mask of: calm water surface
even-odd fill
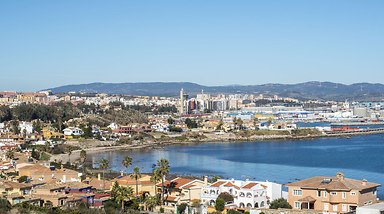
[[[88,157],[96,166],[99,159],[106,158],[110,161],[111,169],[117,171],[126,170],[121,163],[126,154],[134,158],[133,166],[139,166],[143,172],[150,172],[154,163],[161,158],[165,158],[170,161],[171,173],[183,175],[219,175],[225,178],[267,180],[285,184],[296,180],[318,175],[328,175],[332,176],[341,171],[348,177],[356,179],[363,179],[384,185],[384,134],[374,135],[358,136],[350,138],[326,138],[299,140],[233,143],[215,143],[180,146],[170,146],[153,150],[127,151],[123,150],[93,154]],[[384,198],[384,189],[380,188],[379,193],[380,198]]]

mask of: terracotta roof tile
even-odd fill
[[[380,186],[380,184],[378,184],[370,182],[366,182],[359,180],[344,178],[333,177],[319,176],[310,178],[306,179],[296,182],[285,185],[288,186],[296,186],[306,189],[304,188],[311,189],[317,189],[338,190],[358,190],[360,191],[366,189],[374,188]]]

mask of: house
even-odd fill
[[[193,200],[196,200],[200,201],[201,197],[201,190],[203,186],[207,185],[207,179],[204,181],[199,180],[195,179],[196,180],[184,178],[179,177],[172,180],[164,182],[164,195],[165,203],[169,205],[174,205],[184,203],[192,203]],[[159,183],[156,185],[158,188],[158,192],[161,192],[162,184],[163,183]]]
[[[145,124],[143,124],[134,123],[124,126],[120,126],[119,128],[112,130],[113,133],[124,134],[130,134],[146,132],[151,132],[152,130],[149,125]]]
[[[37,164],[25,164],[24,166],[18,167],[19,175],[20,176],[26,176],[28,177],[32,180],[48,182],[53,181],[66,183],[64,182],[80,182],[81,180],[82,173],[80,173],[76,171],[68,169],[56,169],[50,168]]]
[[[221,193],[227,193],[233,196],[234,200],[233,203],[234,207],[241,209],[266,208],[268,207],[268,202],[282,197],[282,185],[275,183],[266,181],[264,182],[258,181],[254,181],[244,180],[246,181],[232,179],[232,180],[219,179],[214,183],[210,185],[204,186],[201,193],[201,202],[210,205],[214,205],[217,198]]]
[[[4,181],[0,181],[0,192],[1,192],[3,197],[4,197],[9,201],[11,205],[14,205],[20,203],[29,201],[32,188],[32,185],[15,182],[6,180],[2,180]]]
[[[366,180],[357,180],[346,178],[343,173],[337,173],[336,177],[322,176],[318,176],[285,185],[288,187],[288,201],[294,210],[315,210],[333,213],[346,213],[355,211],[357,207],[377,203],[377,188],[381,185],[369,182]]]
[[[106,180],[101,179],[101,175],[99,173],[97,178],[93,177],[89,177],[84,180],[83,179],[83,183],[90,185],[95,190],[107,191],[112,189],[113,185],[112,181]]]
[[[61,133],[57,132],[50,128],[43,128],[42,130],[42,134],[45,140],[46,139],[51,139],[53,138],[60,139],[64,138],[64,135]]]
[[[384,212],[384,202],[380,202],[382,203],[379,203],[368,205],[361,207],[357,207],[356,212],[356,214],[383,214]]]
[[[65,129],[64,128],[63,132],[65,136],[79,136],[83,135],[83,133],[82,129],[75,127],[69,127]]]
[[[142,175],[142,177],[138,179],[137,183],[138,185],[138,194],[141,195],[139,194],[149,193],[150,195],[154,195],[156,194],[155,183],[150,180],[152,176],[148,175]],[[114,180],[114,181],[118,182],[119,185],[127,187],[132,187],[135,196],[136,192],[136,180],[129,175],[128,175],[121,177]]]

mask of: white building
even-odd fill
[[[69,127],[63,130],[64,134],[64,135],[69,136],[79,136],[83,135],[83,131],[79,128],[75,127]]]
[[[282,197],[282,185],[271,182],[265,182],[253,181],[245,180],[247,181],[235,180],[225,180],[221,179],[208,186],[202,187],[201,198],[201,203],[206,204],[213,205],[220,194],[225,192],[231,194],[234,198],[233,204],[238,208],[244,209],[263,208],[268,208],[268,202]]]
[[[19,125],[20,133],[24,133],[29,134],[33,133],[33,126],[31,122],[27,122],[23,121],[24,122],[20,122]]]
[[[383,214],[384,212],[384,202],[380,203],[378,203],[361,207],[357,207],[356,212],[356,214]]]

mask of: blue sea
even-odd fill
[[[182,175],[194,175],[198,176],[209,175],[217,175],[227,178],[246,179],[267,180],[285,184],[317,175],[334,176],[338,172],[343,172],[346,177],[356,179],[366,179],[371,182],[384,184],[384,134],[379,134],[350,137],[352,138],[323,138],[299,140],[278,140],[258,142],[226,143],[221,142],[191,145],[168,146],[151,150],[144,150],[126,151],[122,150],[92,154],[87,159],[95,163],[102,158],[106,158],[110,161],[111,169],[117,171],[126,170],[121,164],[124,157],[128,155],[134,158],[133,166],[129,170],[131,171],[134,166],[139,166],[143,172],[150,172],[154,163],[161,158],[165,158],[170,161],[171,173]],[[384,199],[384,188],[379,188],[379,197]]]

